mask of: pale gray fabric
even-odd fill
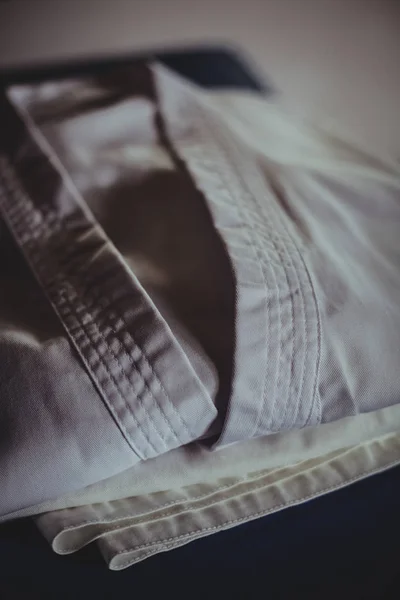
[[[220,127],[220,140],[208,131],[207,119],[201,118],[201,105],[176,80],[172,87],[160,70],[154,72],[154,91],[144,72],[138,74],[136,87],[124,81],[121,88],[124,94],[117,103],[109,101],[110,90],[105,86],[103,99],[98,88],[90,81],[85,91],[81,82],[69,83],[70,105],[57,104],[54,87],[49,91],[46,85],[31,89],[13,89],[10,94],[47,154],[62,165],[106,232],[120,251],[174,331],[181,331],[192,356],[203,357],[204,368],[197,365],[206,379],[205,368],[211,358],[218,375],[218,394],[211,394],[224,422],[218,446],[289,428],[318,424],[321,418],[317,383],[320,347],[320,328],[318,310],[311,279],[300,254],[295,231],[290,231],[279,216],[280,209],[257,169],[229,139]],[[152,168],[153,185],[146,189],[146,160],[140,157],[140,145],[158,145],[161,163],[157,175]],[[174,380],[182,381],[176,357],[164,350],[162,361],[170,355]],[[89,97],[107,105],[88,112],[81,106]],[[148,345],[164,335],[148,325]],[[140,457],[149,458],[154,452],[138,450]],[[188,173],[178,164],[181,159],[187,163]],[[189,403],[189,390],[179,391]],[[239,172],[251,169],[250,176],[245,178]],[[129,128],[129,118],[141,126]],[[158,125],[157,110],[162,114],[163,123]],[[146,437],[154,445],[151,431],[146,431]],[[110,78],[109,87],[122,85]],[[210,412],[209,427],[217,416]],[[192,176],[203,195],[194,189]],[[139,169],[131,169],[136,157]],[[161,179],[161,185],[153,182],[156,175]],[[109,183],[97,183],[109,177]],[[134,190],[136,202],[130,197]],[[161,379],[168,377],[165,369]],[[192,406],[199,404],[193,397]]]
[[[296,138],[306,144],[308,164],[301,164],[299,145],[294,164],[290,142],[296,142],[294,125],[282,158],[265,131],[258,112],[258,146],[247,143],[248,128],[224,114],[199,92],[156,66],[152,71],[128,71],[116,79],[14,88],[9,94],[22,119],[20,123],[11,109],[2,124],[14,133],[3,143],[1,208],[9,227],[47,296],[46,300],[38,283],[27,284],[40,298],[46,318],[34,315],[28,328],[21,310],[14,329],[1,347],[8,365],[17,353],[18,374],[10,378],[6,368],[1,400],[10,426],[8,451],[1,456],[0,477],[8,484],[8,500],[1,508],[2,515],[59,496],[113,475],[136,463],[155,491],[168,488],[174,481],[199,483],[209,463],[202,458],[209,454],[218,463],[219,450],[211,452],[193,441],[210,436],[217,446],[248,440],[240,468],[247,472],[253,452],[269,461],[268,449],[280,449],[267,465],[281,465],[296,456],[294,449],[306,450],[324,434],[318,423],[376,410],[365,428],[364,414],[347,425],[354,437],[341,438],[341,422],[333,429],[338,448],[399,429],[398,409],[400,344],[398,242],[394,233],[399,220],[398,172],[354,150],[347,152],[345,174],[333,144],[311,133]],[[39,338],[55,320],[47,342],[35,346],[38,358],[29,369],[41,363],[51,387],[39,377],[28,401],[19,352],[19,335],[33,327]],[[59,344],[55,358],[61,382],[65,367],[74,401],[62,397],[64,386],[52,382],[53,367],[47,351],[56,340]],[[58,397],[66,414],[52,427],[47,427],[46,413],[58,410]],[[71,443],[81,451],[89,444],[86,463],[70,461]],[[62,484],[39,471],[53,463],[63,475]],[[22,412],[25,401],[32,407],[29,424],[42,423],[33,437]],[[21,448],[15,476],[9,475],[14,442]],[[29,471],[40,492],[20,479]],[[93,434],[107,428],[104,438],[92,441]],[[78,414],[80,430],[69,428]],[[109,449],[97,447],[109,436]],[[73,441],[56,447],[62,437]],[[227,464],[236,455],[227,453]],[[19,397],[21,410],[14,409]]]
[[[80,367],[76,354],[65,337],[64,332],[23,260],[4,225],[0,223],[0,483],[0,513],[4,515],[11,511],[28,507],[78,489],[132,466],[137,460],[101,402],[86,371]]]

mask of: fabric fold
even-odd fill
[[[48,485],[42,495],[26,491],[23,503],[2,505],[2,520],[36,514],[39,528],[58,553],[68,553],[96,540],[110,568],[117,570],[163,551],[334,490],[400,463],[400,395],[400,284],[398,228],[400,221],[400,168],[314,127],[301,125],[264,101],[206,94],[158,65],[142,66],[94,84],[91,80],[11,90],[9,95],[23,120],[12,109],[5,140],[0,172],[3,188],[0,204],[10,232],[37,279],[35,291],[55,323],[43,344],[41,326],[15,329],[10,337],[2,323],[0,349],[9,358],[21,342],[36,350],[45,372],[49,365],[49,348],[69,364],[62,388],[77,374],[72,396],[78,405],[79,391],[91,390],[83,407],[75,409],[84,422],[75,436],[70,421],[44,435],[39,469],[28,460],[26,468],[42,477],[40,469],[49,464],[48,439],[62,431],[70,441],[61,455],[59,469],[71,445],[88,460],[73,461],[65,486]],[[68,417],[68,396],[41,384],[39,416],[50,398],[51,422]],[[81,436],[89,431],[92,415],[97,433],[108,432],[107,444],[116,452],[103,468],[98,466],[106,452],[90,436],[86,447]],[[19,365],[12,377],[14,398],[18,393]]]
[[[282,430],[318,424],[321,417],[317,386],[321,336],[321,328],[317,302],[311,276],[299,250],[301,241],[297,233],[286,224],[275,198],[254,161],[247,155],[245,145],[207,108],[208,104],[185,83],[177,81],[175,86],[169,85],[169,72],[156,65],[153,69],[161,112],[172,144],[210,205],[215,224],[230,251],[237,282],[237,317],[235,327],[236,353],[231,395],[221,436],[217,446]]]
[[[56,511],[36,517],[36,524],[58,554],[66,554],[76,551],[95,540],[110,569],[120,570],[160,552],[167,551],[203,537],[289,507],[335,490],[398,464],[400,460],[400,438],[398,434],[390,434],[378,439],[284,468],[269,471],[265,470],[230,479],[221,479],[212,484],[199,484],[166,493],[151,494],[106,503]]]

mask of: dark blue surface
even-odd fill
[[[301,598],[325,600],[344,598],[358,600],[383,598],[400,599],[400,469],[396,468],[323,497],[198,541],[171,552],[160,554],[121,572],[110,572],[94,546],[73,555],[62,557],[55,555],[29,519],[0,527],[0,598],[41,598],[132,599],[138,596],[149,598],[193,598],[294,599]],[[164,57],[168,65],[201,84],[217,87],[264,89],[242,60],[230,51],[209,48],[182,53],[170,53]],[[53,68],[37,70],[37,77],[61,72]],[[14,74],[14,81],[27,79],[26,70]],[[76,73],[76,67],[69,65],[63,69]],[[84,64],[86,72],[94,67]]]

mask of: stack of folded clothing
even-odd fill
[[[400,165],[317,125],[310,124],[251,92],[207,93],[155,63],[139,63],[97,76],[12,86],[0,102],[0,183],[0,521],[31,515],[56,552],[66,555],[95,540],[110,568],[118,570],[158,553],[329,492],[400,463]]]

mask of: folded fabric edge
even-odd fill
[[[202,508],[198,516],[194,510],[185,515],[177,515],[172,520],[176,522],[169,523],[167,518],[160,528],[157,523],[158,533],[154,541],[131,545],[136,533],[134,529],[106,536],[98,541],[99,548],[108,565],[111,570],[121,570],[145,559],[159,552],[173,549],[195,540],[233,527],[316,498],[386,470],[400,464],[400,434],[392,434],[360,446],[326,463],[294,476],[238,498],[234,498],[219,505]],[[180,530],[176,527],[179,519]],[[174,535],[168,535],[172,531],[176,531]]]
[[[358,446],[337,451],[310,461],[304,461],[291,467],[257,472],[240,479],[230,481],[222,487],[220,482],[208,487],[202,495],[197,493],[198,486],[188,486],[186,501],[176,500],[152,510],[137,510],[136,498],[127,498],[124,502],[120,514],[113,517],[113,505],[118,507],[118,501],[85,508],[93,511],[91,520],[83,517],[79,521],[80,509],[74,509],[49,513],[37,518],[36,524],[58,554],[71,553],[96,540],[111,569],[119,569],[144,559],[151,554],[183,544],[198,538],[300,503],[325,494],[396,465],[400,462],[400,434],[389,434]],[[139,502],[151,504],[157,494],[151,494],[144,498],[138,498]]]

